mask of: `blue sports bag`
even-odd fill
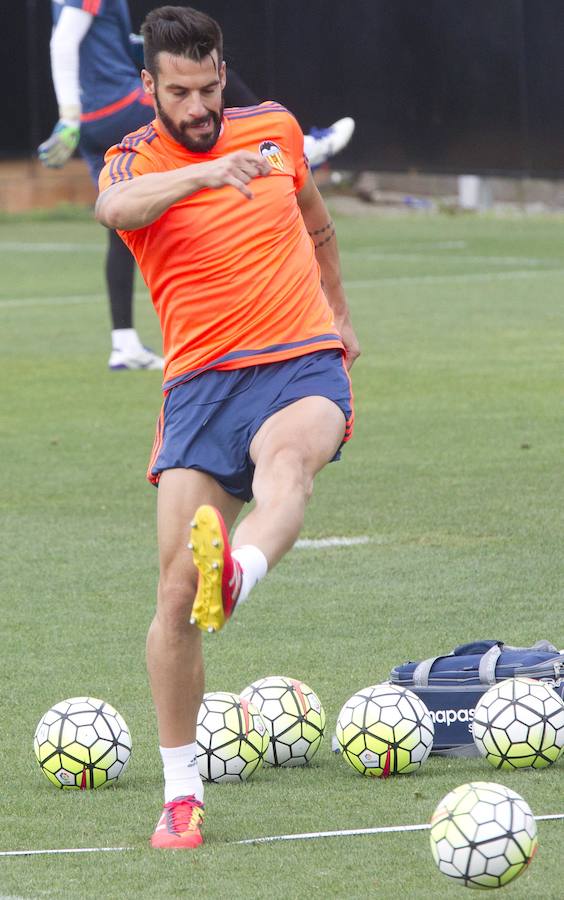
[[[513,677],[524,676],[548,682],[564,700],[564,654],[548,641],[540,640],[531,647],[521,648],[511,646],[495,640],[483,640],[460,645],[447,655],[433,657],[417,662],[407,662],[394,668],[389,677],[390,682],[410,689],[421,698],[429,710],[435,725],[435,736],[432,752],[447,755],[473,756],[479,754],[473,742],[471,730],[475,707],[482,695],[492,684]]]

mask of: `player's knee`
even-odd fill
[[[313,490],[313,476],[302,453],[299,448],[289,447],[284,447],[275,452],[266,465],[261,468],[258,474],[259,484],[255,485],[255,494],[260,493],[261,479],[264,486],[269,485],[267,489],[270,494],[273,489],[286,495],[301,495],[307,502],[311,497]]]
[[[197,586],[197,577],[180,582],[176,580],[161,576],[158,593],[158,616],[165,628],[172,631],[185,628],[189,618]]]

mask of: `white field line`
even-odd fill
[[[438,241],[434,242],[422,241],[409,241],[407,244],[407,249],[411,250],[415,247],[420,247],[424,249],[462,249],[467,246],[467,242],[462,240],[457,241]],[[372,248],[362,248],[355,248],[361,251],[371,252]]]
[[[86,243],[52,242],[22,242],[0,241],[0,252],[24,252],[28,253],[39,252],[58,252],[65,253],[81,251],[101,253],[106,250],[106,244]]]
[[[375,287],[406,283],[415,284],[469,283],[473,282],[486,283],[498,281],[509,281],[557,275],[564,275],[564,268],[563,269],[519,270],[501,272],[441,275],[395,276],[384,276],[377,278],[356,280],[352,279],[345,280],[345,287],[350,289]],[[86,294],[84,295],[71,295],[64,297],[37,297],[0,299],[0,310],[6,309],[25,310],[36,307],[75,305],[99,302],[106,297],[102,294]],[[140,292],[139,296],[148,296],[147,292]]]
[[[74,305],[98,302],[105,299],[105,294],[86,294],[84,295],[72,295],[60,297],[36,297],[13,299],[0,300],[0,309],[28,309],[32,307]]]
[[[242,845],[269,843],[282,841],[309,840],[323,838],[395,833],[401,833],[428,830],[431,828],[431,824],[417,824],[411,825],[384,826],[372,828],[317,832],[281,835],[249,839],[234,842],[235,844]],[[564,820],[564,813],[547,815],[535,816],[535,821]]]
[[[561,260],[548,258],[533,258],[510,256],[435,254],[425,252],[425,248],[432,249],[460,249],[465,247],[465,242],[440,242],[428,245],[413,244],[422,248],[422,252],[388,251],[375,251],[370,248],[341,249],[341,255],[378,260],[393,259],[416,262],[432,259],[450,262],[492,263],[502,265],[549,266],[553,267],[561,265]],[[34,242],[0,241],[0,252],[59,253],[87,252],[102,253],[107,249],[105,244],[82,242]]]
[[[338,837],[393,833],[401,833],[428,830],[431,828],[431,824],[426,824],[386,826],[371,828],[279,835],[247,839],[231,842],[237,845],[245,845],[298,840],[315,839],[329,837]],[[133,851],[134,847],[95,847],[93,848],[66,848],[52,849],[0,851],[0,857],[36,856],[41,855]],[[535,821],[564,820],[564,813],[535,816]]]
[[[465,283],[477,282],[484,283],[499,281],[508,281],[550,276],[556,275],[560,276],[564,275],[564,268],[555,269],[534,269],[486,273],[457,273],[441,275],[389,276],[383,276],[379,278],[355,280],[351,279],[345,280],[345,288],[363,288],[407,283],[418,284]]]
[[[81,242],[48,242],[0,241],[0,251],[29,252],[71,252],[83,250],[95,252],[102,252],[106,249],[106,245],[101,243]],[[463,249],[467,243],[463,241],[446,241],[433,243],[417,242],[411,242],[408,247],[411,251],[415,246],[423,249]],[[372,246],[367,248],[356,248],[347,252],[351,254],[374,254]],[[388,254],[381,255],[403,255],[405,251],[392,251]],[[425,257],[424,252],[417,258]],[[483,257],[487,259],[492,259],[495,257]],[[442,254],[439,258],[446,258]],[[480,257],[472,257],[475,259]]]
[[[555,258],[533,258],[514,256],[443,254],[434,254],[425,252],[411,253],[392,251],[377,252],[367,248],[356,248],[350,250],[344,249],[340,250],[340,254],[345,256],[360,257],[367,259],[384,260],[389,259],[418,262],[430,259],[460,263],[466,262],[479,263],[492,263],[502,265],[512,265],[539,266],[543,268],[561,266],[563,260]]]
[[[92,848],[72,848],[52,849],[30,850],[0,851],[0,857],[33,856],[40,855],[88,853],[129,851],[135,849],[131,847],[96,847]]]
[[[316,539],[298,539],[294,545],[294,549],[316,549],[338,547],[367,544],[371,542],[371,538],[366,535],[352,537],[331,537]]]

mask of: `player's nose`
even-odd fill
[[[194,95],[187,99],[186,110],[191,120],[200,119],[206,117],[209,113],[203,102],[201,97],[198,95]]]

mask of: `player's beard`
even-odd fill
[[[183,120],[177,125],[164,110],[159,100],[157,91],[155,93],[155,102],[158,115],[160,119],[173,139],[191,152],[206,152],[212,149],[219,137],[222,125],[222,120],[224,108],[224,100],[222,95],[220,110],[217,112],[210,110],[208,116],[188,122]],[[213,126],[211,134],[192,137],[186,131],[187,127],[198,125],[206,121],[209,116],[212,120]]]

